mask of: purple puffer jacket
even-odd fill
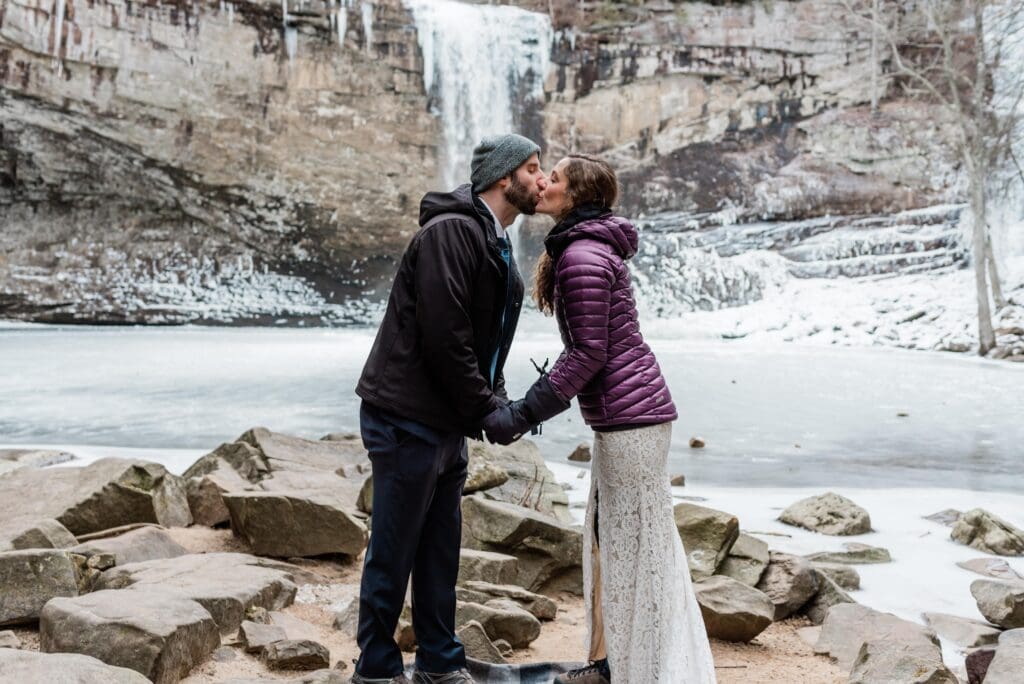
[[[655,424],[676,420],[677,413],[664,378],[653,353],[641,336],[629,271],[625,262],[637,252],[638,232],[628,220],[609,214],[580,222],[563,233],[550,235],[546,242],[556,260],[554,302],[555,312],[565,350],[550,371],[549,380],[554,390],[566,400],[578,395],[583,418],[593,428]]]

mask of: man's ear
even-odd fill
[[[501,189],[504,190],[509,187],[512,181],[512,175],[507,176],[503,177],[498,180],[498,184]]]

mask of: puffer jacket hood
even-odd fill
[[[490,212],[478,197],[472,193],[471,185],[467,183],[456,188],[449,192],[428,192],[421,201],[420,208],[419,223],[421,227],[436,216],[447,213],[457,213],[469,216],[486,226],[494,224]]]
[[[628,260],[636,254],[638,246],[638,234],[636,229],[628,219],[609,213],[593,218],[587,218],[562,230],[557,225],[545,240],[545,248],[555,259],[573,242],[583,239],[597,240],[611,246],[621,259]]]

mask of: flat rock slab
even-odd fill
[[[923,616],[927,624],[940,636],[963,648],[975,648],[997,643],[1002,630],[984,622],[952,615],[940,613],[924,612]]]
[[[463,498],[462,509],[463,517],[462,542],[465,547],[514,555],[518,560],[518,577],[512,583],[536,592],[564,590],[582,594],[582,532],[578,529],[564,524],[555,518],[521,506],[484,499],[480,493]]]
[[[728,641],[747,642],[753,639],[771,624],[774,618],[775,607],[770,598],[762,592],[744,583],[726,576],[713,576],[694,583],[694,590],[701,610],[708,636]]]
[[[56,519],[73,534],[78,535],[131,523],[143,522],[158,523],[165,526],[186,526],[192,522],[183,479],[169,473],[161,464],[114,458],[105,458],[83,467],[19,470],[0,478],[0,521],[18,516]],[[45,496],[29,495],[36,492],[46,492]]]
[[[231,515],[231,525],[234,532],[247,540],[255,554],[280,557],[313,556],[331,553],[338,553],[355,556],[365,550],[368,539],[368,531],[365,525],[351,513],[355,507],[347,508],[344,498],[327,491],[283,491],[279,492],[234,492],[224,494],[223,499]]]
[[[0,524],[0,552],[14,550],[59,548],[69,548],[75,546],[78,542],[75,537],[63,525],[53,518],[20,517],[6,520]]]
[[[1004,559],[998,558],[978,558],[966,561],[958,562],[957,566],[975,573],[996,579],[1009,580],[1020,580],[1024,578],[1011,567]]]
[[[924,649],[939,649],[939,642],[935,632],[923,626],[858,604],[839,604],[830,610],[822,625],[822,630],[814,649],[816,653],[829,655],[838,661],[840,668],[849,671],[857,660],[863,645],[868,642],[888,642],[915,645]]]
[[[573,519],[569,509],[568,496],[553,473],[547,466],[538,446],[528,439],[522,439],[509,446],[487,444],[476,441],[469,441],[469,473],[477,472],[490,464],[507,475],[505,482],[498,486],[488,488],[480,493],[485,499],[528,507],[540,513],[552,516],[564,524],[573,524]]]
[[[980,579],[971,583],[970,590],[977,603],[979,610],[985,618],[994,624],[1007,629],[1024,628],[1024,581],[1019,580],[1007,581]]]
[[[74,562],[65,551],[52,549],[31,549],[0,553],[0,625],[21,624],[37,620],[44,605],[54,597],[73,597],[79,594]]]
[[[845,543],[843,551],[822,552],[810,554],[805,557],[812,561],[819,562],[851,564],[868,564],[887,563],[892,561],[891,555],[887,549],[858,543]]]
[[[241,678],[236,678],[224,681],[224,684],[349,684],[349,677],[343,675],[336,670],[322,669],[299,676],[295,678],[283,679],[277,678],[271,679],[259,678],[261,679]]]
[[[206,554],[195,554],[116,567],[103,573],[97,585],[97,589],[119,589],[132,586],[161,588],[199,602],[213,616],[222,634],[232,634],[237,631],[248,610],[254,606],[276,611],[292,604],[297,589],[289,565],[245,554],[227,553]]]
[[[950,539],[979,550],[997,555],[1010,556],[1024,556],[1024,531],[1006,521],[983,509],[977,508],[964,513],[953,526]]]
[[[828,492],[821,495],[806,498],[795,503],[785,509],[779,517],[781,522],[825,534],[846,536],[866,533],[871,531],[871,523],[869,513],[849,499],[833,492]]]
[[[157,684],[171,684],[178,681],[220,646],[220,637],[216,623],[210,613],[198,603],[182,596],[152,587],[122,591],[99,591],[75,598],[60,598],[52,600],[44,607],[40,620],[40,647],[43,652],[79,653],[92,656],[109,664],[131,669],[144,675]]]
[[[740,533],[726,558],[718,569],[717,574],[728,576],[748,586],[755,587],[760,580],[769,563],[769,549],[768,544],[748,534]]]
[[[463,601],[483,604],[497,598],[509,599],[541,620],[554,620],[557,614],[557,604],[551,599],[546,596],[534,593],[515,585],[500,585],[477,581],[467,581],[456,588],[458,599]]]
[[[264,650],[262,658],[269,668],[276,670],[316,670],[330,667],[330,655],[328,649],[318,642],[310,640],[301,640],[287,639],[270,643]]]
[[[116,565],[121,565],[182,556],[188,554],[187,550],[175,541],[166,530],[156,527],[142,527],[117,536],[93,540],[74,547],[71,552],[89,557],[101,554],[108,554],[112,556]]]
[[[21,684],[150,684],[150,680],[132,669],[109,665],[93,657],[79,654],[61,653],[44,653],[7,649],[0,649],[0,674],[5,682]]]
[[[456,601],[456,625],[460,627],[474,620],[482,625],[489,638],[493,640],[503,639],[507,641],[515,648],[525,648],[540,635],[541,625],[538,619],[511,601],[494,600],[485,605]]]
[[[683,502],[675,505],[673,509],[675,523],[682,540],[692,578],[696,581],[713,575],[725,560],[739,536],[739,521],[734,515],[695,504]]]
[[[490,584],[504,585],[513,583],[518,576],[518,559],[514,556],[502,553],[472,549],[462,548],[460,552],[459,582],[464,583],[470,581],[482,581]]]
[[[774,620],[782,620],[804,607],[817,593],[820,587],[820,581],[810,562],[804,558],[785,553],[771,552],[769,565],[756,588],[767,594],[775,606]]]
[[[457,630],[457,635],[464,646],[467,657],[484,662],[500,664],[507,662],[501,652],[488,636],[482,624],[472,619]]]
[[[851,669],[849,684],[890,684],[896,682],[903,684],[959,684],[958,678],[943,664],[939,647],[929,647],[918,642],[906,643],[882,639],[869,641],[863,644]]]
[[[252,621],[247,620],[242,622],[239,631],[239,638],[243,645],[244,650],[248,653],[260,654],[273,642],[287,639],[286,631],[278,625],[256,623]]]
[[[0,449],[0,475],[22,468],[41,468],[69,462],[77,458],[72,454],[67,452],[52,450],[15,449]]]
[[[1005,632],[1000,636],[995,654],[989,666],[984,680],[985,684],[1019,684],[1021,680],[1021,675],[1024,671],[1024,629],[1013,629]]]

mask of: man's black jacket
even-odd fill
[[[355,392],[371,405],[443,431],[479,437],[481,420],[505,399],[503,368],[522,306],[524,287],[513,257],[509,268],[502,257],[490,211],[466,184],[449,193],[427,193],[420,205],[420,226],[443,214],[454,214],[419,230],[403,254],[390,294],[386,312]],[[493,386],[489,377],[494,352],[499,353]],[[502,335],[501,316],[507,305],[508,315]]]

